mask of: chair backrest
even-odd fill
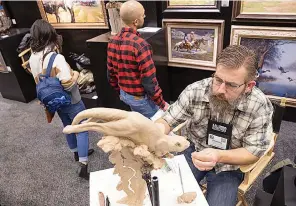
[[[26,49],[20,53],[19,54],[18,56],[20,57],[22,62],[22,66],[25,70],[27,73],[32,74],[29,62],[30,57],[32,53],[32,52],[31,48],[27,48],[29,49]],[[58,53],[59,53],[59,51],[56,47],[54,50],[55,51]]]
[[[22,66],[25,70],[27,73],[31,74],[31,71],[29,63],[29,59],[31,55],[32,50],[30,49],[32,48],[29,48],[21,52],[18,56],[21,58],[22,62]]]
[[[272,103],[274,108],[274,112],[272,120],[273,125],[273,129],[274,133],[278,134],[279,133],[281,124],[285,110],[285,106],[286,98],[282,98],[280,104],[278,102],[274,102]]]

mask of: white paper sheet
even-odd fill
[[[154,32],[152,33],[156,32],[162,28],[154,27],[146,27],[136,30],[139,32]]]
[[[180,155],[168,160],[168,164],[173,169],[170,171],[163,169],[155,171],[152,171],[151,176],[158,176],[159,182],[160,206],[209,206],[204,196],[191,171],[185,159],[184,155]],[[105,196],[108,196],[111,206],[127,206],[125,205],[116,203],[116,201],[127,195],[122,191],[117,191],[116,187],[120,180],[119,175],[113,175],[114,168],[90,173],[90,206],[99,206],[98,197],[98,193],[103,192]],[[177,204],[177,197],[182,194],[182,189],[178,171],[178,165],[179,163],[181,171],[184,189],[184,192],[196,192],[197,196],[195,200],[190,204]],[[149,199],[148,191],[147,190],[143,206],[151,206],[151,203]]]

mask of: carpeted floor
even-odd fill
[[[68,149],[65,139],[61,131],[63,126],[56,116],[52,124],[47,124],[41,107],[34,101],[27,104],[3,99],[0,95],[0,206],[84,206],[89,205],[89,186],[88,181],[78,178],[76,172],[78,165],[74,160],[72,154]],[[276,156],[273,163],[286,158],[294,159],[296,152],[296,124],[289,122],[283,122],[278,140],[275,149]],[[107,155],[100,150],[96,145],[99,139],[97,133],[90,133],[90,147],[95,149],[95,153],[90,158],[90,171],[95,171],[112,167],[107,158]],[[248,201],[252,204],[257,187],[261,188],[262,177],[264,173],[257,181],[248,193]],[[269,166],[265,172],[271,167]]]

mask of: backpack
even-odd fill
[[[57,53],[53,53],[50,58],[46,71],[46,75],[40,75],[39,78],[39,82],[36,86],[37,97],[41,103],[45,106],[48,111],[53,114],[60,108],[63,106],[72,104],[71,103],[71,97],[69,93],[65,91],[58,78],[56,77],[50,77],[50,74],[52,69],[53,63],[57,55]]]

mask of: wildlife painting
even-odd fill
[[[50,23],[57,28],[108,28],[104,2],[100,0],[44,0],[42,1],[38,1],[39,10],[40,10],[42,18],[46,20]]]
[[[290,98],[296,100],[296,60],[295,56],[296,52],[296,38],[293,39],[281,38],[276,39],[272,38],[253,38],[241,37],[240,41],[240,45],[243,45],[253,50],[257,53],[258,57],[258,74],[257,85],[266,95],[270,95],[280,97],[285,97]]]
[[[215,66],[215,62],[217,50],[217,29],[213,28],[185,28],[177,27],[179,28],[171,27],[169,31],[168,47],[169,45],[169,61],[183,64],[183,66],[191,68],[201,66],[208,66],[213,67]]]
[[[171,28],[171,41],[172,49],[171,47],[172,54],[172,58],[177,58],[197,60],[204,61],[213,61],[214,43],[215,31],[214,29],[190,28]]]
[[[173,66],[207,70],[214,71],[216,67],[216,58],[219,52],[222,50],[223,46],[224,24],[224,20],[208,19],[163,19],[163,27],[166,28],[166,35],[168,54],[168,65]]]

